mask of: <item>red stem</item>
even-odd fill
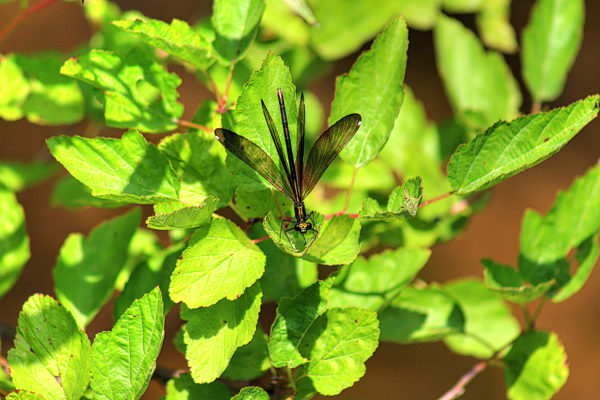
[[[423,207],[432,203],[443,199],[453,194],[453,192],[449,192],[447,193],[442,195],[435,198],[429,200],[420,204],[419,208]]]
[[[188,121],[179,119],[175,119],[175,121],[179,124],[183,126],[199,129],[209,133],[212,133],[211,129],[203,125],[193,123],[193,122]]]
[[[14,16],[10,21],[0,32],[0,44],[26,17],[37,12],[46,7],[59,0],[44,0],[31,6],[19,13]]]
[[[270,238],[269,236],[264,236],[266,237],[262,237],[257,239],[251,240],[254,244],[261,242]]]
[[[359,218],[359,214],[348,214],[343,211],[340,211],[340,212],[332,214],[328,214],[324,216],[325,220],[330,219],[335,216],[347,215],[351,218]]]
[[[444,394],[439,400],[451,400],[455,399],[459,397],[463,394],[465,390],[465,386],[477,375],[481,372],[487,367],[488,361],[481,361],[474,366],[471,370],[461,377],[454,387]]]

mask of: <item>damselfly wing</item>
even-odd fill
[[[304,155],[305,120],[305,109],[303,93],[301,96],[298,114],[296,160],[294,158],[283,94],[280,88],[277,92],[280,109],[285,143],[285,153],[273,120],[265,104],[261,99],[263,113],[283,169],[283,174],[270,156],[256,144],[245,138],[229,130],[220,128],[215,130],[216,139],[229,151],[257,172],[294,203],[295,220],[286,220],[294,225],[291,229],[286,229],[286,236],[290,230],[294,230],[304,235],[310,231],[316,232],[312,218],[312,213],[307,214],[304,201],[333,160],[356,133],[361,123],[361,116],[357,114],[346,115],[320,135],[312,147],[305,162]]]

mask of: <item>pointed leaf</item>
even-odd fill
[[[425,288],[419,288],[411,286],[407,287],[395,298],[391,302],[389,306],[379,313],[381,332],[381,339],[401,343],[407,343],[439,340],[450,334],[463,331],[465,321],[465,317],[458,303],[439,286],[433,285]]]
[[[299,344],[316,318],[326,310],[327,300],[334,278],[330,278],[324,281],[319,281],[304,290],[293,298],[286,297],[281,299],[271,331],[269,345],[269,352],[273,366],[278,367],[294,368],[309,361],[300,353]]]
[[[563,108],[558,108],[548,112],[521,117],[510,122],[499,122],[478,135],[465,145],[459,147],[452,157],[448,165],[448,177],[453,188],[459,194],[466,194],[488,188],[518,173],[543,161],[558,151],[589,122],[598,115],[600,95],[594,95]]]
[[[206,70],[213,61],[210,54],[212,49],[209,41],[192,28],[187,22],[176,19],[174,19],[168,24],[160,20],[154,19],[142,20],[137,19],[133,20],[121,20],[113,21],[112,24],[130,33],[135,35],[145,42],[164,51],[172,56],[189,63],[202,70]]]
[[[318,238],[310,248],[304,258],[309,261],[326,265],[337,265],[348,264],[355,260],[360,251],[360,244],[359,240],[361,225],[359,219],[344,215],[335,215],[324,223],[322,228],[322,232],[319,232]]]
[[[161,230],[184,229],[195,228],[210,223],[213,213],[218,207],[219,199],[209,196],[200,204],[196,206],[187,206],[181,202],[163,203],[159,203],[154,206],[155,215],[148,218],[146,223],[149,228]]]
[[[530,331],[525,333],[517,339],[504,359],[505,369],[505,378],[508,398],[512,400],[541,400],[550,399],[565,383],[569,374],[566,356],[563,346],[555,333],[549,333],[541,331]]]
[[[538,0],[533,10],[528,24],[523,32],[522,45],[522,70],[524,79],[534,100],[538,102],[554,100],[562,92],[568,72],[573,64],[582,40],[585,8],[584,0]]]
[[[199,228],[194,232],[173,273],[169,289],[171,299],[176,302],[183,302],[189,307],[197,308],[210,306],[225,298],[232,300],[236,299],[263,275],[265,263],[265,256],[255,244],[232,222],[223,218],[215,218],[211,224]]]
[[[78,328],[71,314],[56,301],[49,296],[37,294],[30,297],[25,303],[19,316],[16,338],[14,343],[15,347],[9,351],[8,360],[13,381],[17,388],[29,390],[41,394],[47,399],[66,400],[79,400],[89,383],[89,367],[91,352],[90,342],[86,334]]]
[[[5,189],[0,184],[0,213],[2,220],[0,227],[0,297],[4,296],[11,288],[19,277],[24,266],[30,257],[29,239],[25,227],[25,218],[23,209],[17,201],[15,194]]]
[[[509,120],[517,116],[521,101],[521,95],[517,84],[502,56],[494,52],[486,52],[476,36],[459,22],[454,19],[441,15],[438,19],[434,34],[436,53],[436,61],[450,102],[455,112],[468,120],[469,124],[478,129],[483,129],[500,119]]]
[[[176,89],[182,81],[174,74],[170,74],[160,65],[156,62],[148,59],[141,50],[133,49],[123,60],[117,55],[106,51],[94,50],[76,59],[71,57],[61,68],[61,73],[87,83],[100,90],[103,94],[101,101],[104,105],[104,114],[107,126],[121,128],[135,128],[145,132],[158,133],[176,129],[178,125],[175,120],[183,114],[183,106],[177,102],[178,93]]]
[[[296,129],[298,108],[296,104],[296,94],[289,69],[285,65],[280,57],[269,52],[259,70],[253,72],[248,82],[244,87],[238,100],[234,116],[235,126],[226,126],[224,120],[224,127],[249,140],[266,152],[276,165],[280,167],[280,160],[262,110],[260,101],[263,100],[277,128],[280,139],[283,143],[282,123],[277,95],[277,91],[280,87],[283,93],[290,132],[291,143],[296,143]],[[263,190],[272,186],[261,179],[257,178],[257,173],[230,153],[227,158],[227,165],[238,181],[245,184],[242,188],[249,191]]]
[[[161,348],[164,336],[164,307],[159,287],[157,287],[143,297],[135,301],[119,319],[111,331],[99,333],[95,338],[92,350],[92,374],[91,385],[94,395],[94,399],[103,400],[138,400],[146,390],[156,366],[156,360]]]
[[[586,282],[590,275],[592,270],[595,265],[599,255],[600,251],[598,243],[598,234],[592,236],[585,241],[577,248],[577,252],[575,256],[578,263],[577,269],[575,273],[563,282],[560,282],[560,286],[556,292],[552,294],[551,298],[553,302],[560,302],[566,300],[581,289]]]
[[[401,0],[397,1],[399,12],[406,20],[410,27],[421,30],[430,30],[434,24],[440,11],[441,0],[422,0],[418,2],[410,0]]]
[[[215,39],[212,44],[214,49],[224,64],[229,64],[234,63],[243,58],[254,40],[265,8],[264,0],[241,0],[234,3],[226,0],[216,0],[213,5],[212,24],[215,31]]]
[[[127,261],[127,252],[130,241],[139,223],[140,215],[140,209],[134,209],[132,212],[101,224],[94,229],[87,238],[80,234],[72,234],[65,240],[53,271],[53,275],[55,282],[55,291],[59,300],[73,315],[80,326],[84,327],[93,319],[101,307],[110,299],[115,287],[117,277]]]
[[[514,29],[510,23],[510,6],[511,0],[497,0],[493,2],[487,2],[485,7],[477,15],[477,26],[483,41],[487,46],[498,50],[505,53],[513,53],[517,51],[518,45]]]
[[[232,301],[224,299],[209,307],[194,309],[190,309],[184,305],[181,309],[181,318],[188,321],[184,331],[183,338],[186,345],[186,355],[193,379],[198,383],[205,383],[212,382],[221,375],[228,365],[237,348],[250,342],[254,335],[260,309],[262,294],[260,290],[260,285],[256,283],[245,291],[240,297]]]
[[[379,343],[379,323],[375,312],[363,309],[346,307],[329,309],[316,319],[302,339],[300,347],[302,355],[311,362],[303,368],[306,374],[305,380],[309,380],[317,392],[326,395],[334,395],[349,387],[364,375],[365,371],[364,362],[373,354]]]
[[[88,139],[76,136],[72,137],[64,136],[53,137],[47,140],[47,144],[54,157],[77,179],[92,189],[92,195],[125,202],[145,204],[177,199],[180,183],[168,160],[154,145],[147,142],[138,131],[127,131],[121,139],[103,138]]]
[[[424,266],[430,256],[430,251],[423,249],[414,249],[400,248],[394,251],[388,251],[373,256],[367,260],[361,257],[348,266],[342,268],[334,286],[330,292],[328,307],[343,306],[351,306],[369,309],[376,311],[386,303],[396,297]]]
[[[359,113],[362,118],[362,124],[353,139],[349,142],[341,153],[342,158],[356,167],[360,167],[370,162],[379,152],[387,141],[402,104],[404,93],[403,85],[405,72],[408,42],[408,32],[405,21],[401,17],[397,17],[379,34],[373,43],[371,49],[361,54],[349,73],[338,78],[336,85],[336,91],[329,120],[330,126],[348,114]]]
[[[500,297],[486,288],[482,282],[472,279],[464,279],[445,285],[444,290],[454,298],[464,312],[465,321],[464,330],[465,334],[458,334],[446,336],[444,341],[455,353],[475,356],[481,358],[487,358],[505,346],[518,335],[519,331],[518,323]],[[470,335],[477,337],[476,339]]]
[[[206,384],[199,384],[195,383],[189,373],[181,374],[175,378],[168,381],[166,388],[166,396],[163,400],[190,400],[194,399],[201,400],[230,400],[232,394],[228,388],[221,382],[214,382]]]

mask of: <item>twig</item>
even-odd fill
[[[346,199],[345,204],[342,211],[344,213],[346,212],[349,202],[351,194],[355,181],[358,169],[355,165],[352,177],[348,190]]]
[[[455,399],[459,397],[463,394],[465,390],[465,386],[477,375],[481,372],[487,367],[489,360],[485,360],[478,363],[469,371],[461,377],[454,387],[445,393],[439,400],[451,400]]]
[[[212,133],[211,129],[203,125],[198,124],[188,121],[175,118],[174,121],[183,126],[189,127],[202,130],[209,133]]]
[[[15,28],[28,16],[37,12],[53,3],[57,2],[57,0],[44,0],[31,6],[17,14],[12,18],[9,22],[0,32],[0,43],[2,43]]]
[[[221,98],[221,96],[218,88],[216,84],[212,79],[206,70],[200,70],[203,74],[211,87],[213,93],[217,102],[219,103]]]
[[[442,195],[429,200],[424,202],[419,205],[419,208],[426,206],[432,203],[443,199],[453,194],[455,192],[449,192]]]
[[[267,236],[262,237],[257,239],[251,240],[252,243],[256,244],[265,240],[269,239],[271,237],[267,235]]]
[[[541,102],[537,101],[534,101],[532,105],[531,111],[530,113],[532,114],[539,113],[541,109]]]
[[[224,95],[219,99],[219,106],[217,110],[217,114],[218,113],[224,114],[227,110],[226,106],[229,95],[230,88],[232,80],[233,73],[235,65],[236,64],[232,63],[230,69],[228,76]]]

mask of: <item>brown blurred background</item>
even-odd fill
[[[596,120],[589,125],[560,152],[545,162],[498,185],[487,209],[474,217],[463,235],[451,242],[435,246],[431,260],[420,275],[424,280],[441,282],[465,276],[482,276],[481,258],[490,257],[499,262],[514,265],[517,258],[521,218],[528,207],[545,213],[550,209],[558,190],[566,190],[575,178],[597,163],[600,156],[600,121]],[[405,346],[383,342],[367,364],[367,372],[363,379],[334,399],[433,399],[439,397],[476,363],[474,358],[456,356],[440,343]],[[25,210],[32,255],[18,283],[0,302],[0,322],[15,325],[21,305],[33,292],[52,293],[52,268],[61,245],[68,234],[74,232],[88,233],[98,223],[122,211],[87,209],[74,212],[48,205],[55,179],[19,193],[18,197]],[[555,399],[600,399],[600,275],[594,270],[585,288],[565,303],[546,305],[539,320],[538,328],[557,332],[569,357],[570,377]],[[59,2],[25,20],[0,47],[0,53],[19,52],[29,53],[45,49],[70,51],[89,37],[91,32],[77,3]],[[439,123],[451,114],[435,65],[432,33],[411,30],[406,81],[424,104],[429,117]],[[600,22],[600,1],[589,0],[587,6],[584,41],[561,97],[547,107],[563,106],[600,90]],[[10,122],[0,121],[0,160],[30,160],[49,157],[44,141],[49,135],[81,133],[86,124],[63,128],[35,126],[25,121]],[[148,16],[168,21],[177,17],[192,22],[210,13],[212,2],[205,0],[115,0],[123,10],[137,9]],[[464,399],[505,399],[502,370],[491,367],[478,376],[467,388]],[[173,68],[183,79],[180,101],[186,106],[185,117],[189,118],[197,106],[208,97],[208,93],[196,80],[181,68]],[[172,345],[172,338],[178,327],[178,313],[174,309],[167,320],[167,334],[159,365],[174,369],[185,368],[185,361]],[[328,108],[333,95],[335,76],[349,69],[356,56],[352,55],[338,62],[336,67],[311,87]],[[511,19],[519,35],[527,21],[534,0],[513,1]],[[108,304],[89,327],[89,336],[112,327],[112,304]],[[16,4],[0,4],[0,27],[18,10]],[[164,393],[163,386],[154,380],[143,399],[159,399]],[[516,76],[521,80],[519,56],[511,55],[507,59]],[[471,16],[460,16],[461,20],[473,29],[474,24]],[[527,113],[531,104],[526,94],[522,111]],[[520,319],[521,313],[516,308],[515,313]]]

